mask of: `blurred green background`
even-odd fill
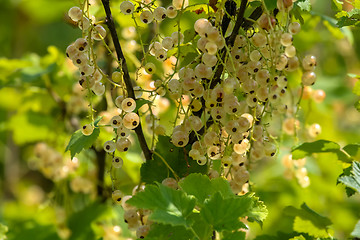
[[[69,138],[86,116],[86,108],[65,116],[69,120],[64,120],[62,104],[83,104],[79,98],[74,99],[76,79],[72,65],[65,59],[65,50],[68,45],[81,35],[81,31],[73,25],[67,15],[68,9],[79,2],[70,0],[1,0],[0,16],[0,183],[2,191],[0,197],[0,222],[9,228],[8,239],[58,239],[72,233],[70,239],[118,239],[117,236],[132,237],[122,220],[121,207],[111,205],[111,198],[104,204],[94,200],[97,192],[92,189],[89,194],[71,190],[71,182],[79,175],[91,180],[96,179],[96,150],[78,155],[79,167],[64,179],[54,180],[36,167],[36,159],[34,155],[34,145],[39,142],[46,142],[49,148],[64,159],[64,163],[69,163],[69,153],[63,153]],[[316,56],[318,60],[317,74],[318,80],[312,89],[323,89],[326,93],[326,100],[318,105],[309,100],[302,101],[300,118],[302,127],[315,123],[321,124],[323,130],[318,139],[332,140],[343,146],[347,143],[360,143],[360,114],[353,106],[358,97],[351,91],[357,79],[349,77],[348,73],[360,74],[360,30],[355,28],[338,29],[334,24],[334,11],[330,1],[312,1],[313,6],[312,12],[303,15],[305,23],[300,34],[295,37],[294,44],[301,56],[310,53]],[[288,180],[284,178],[284,168],[281,162],[282,156],[289,153],[292,146],[300,143],[289,137],[285,137],[277,160],[262,163],[251,174],[251,180],[254,184],[253,189],[270,210],[262,230],[257,224],[250,224],[250,239],[259,234],[275,235],[277,231],[290,232],[292,228],[292,222],[283,214],[283,209],[289,205],[299,207],[304,202],[315,211],[331,219],[333,223],[331,227],[335,237],[339,239],[348,238],[360,216],[360,194],[348,198],[343,185],[336,185],[337,178],[345,166],[331,154],[321,154],[307,159],[306,165],[311,184],[306,188],[301,188],[297,183],[296,179]],[[125,156],[127,166],[117,174],[119,187],[129,193],[139,180],[139,167],[141,163],[137,147]],[[107,140],[110,133],[102,133],[100,140]],[[105,183],[110,184],[109,173],[105,172]],[[102,15],[102,8],[97,8],[94,0],[95,9]],[[128,21],[121,21],[120,25],[125,28]],[[117,6],[121,1],[112,1],[113,6]],[[300,79],[300,76],[292,75],[293,80]],[[0,240],[2,235],[3,228],[0,224]],[[112,228],[119,225],[121,230]]]

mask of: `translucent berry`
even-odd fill
[[[111,141],[108,141],[104,143],[104,149],[105,151],[110,153],[115,151],[116,147],[116,146],[115,142]]]
[[[166,15],[170,18],[172,19],[176,17],[177,15],[177,11],[174,6],[170,5],[166,10]]]
[[[136,113],[130,112],[126,114],[123,119],[123,124],[126,128],[130,129],[134,129],[139,125],[140,121],[139,117]]]
[[[180,9],[185,8],[189,5],[189,1],[187,0],[172,0],[172,4],[176,9]]]
[[[169,50],[173,49],[174,45],[174,42],[172,38],[170,37],[165,37],[162,42],[162,46],[166,49]]]
[[[280,42],[281,44],[286,47],[292,45],[293,39],[293,38],[292,34],[288,33],[284,33],[281,35]]]
[[[307,71],[313,71],[315,68],[317,64],[316,57],[311,55],[308,55],[304,57],[302,63],[303,68]]]
[[[131,144],[130,140],[126,138],[119,138],[116,143],[116,149],[120,152],[124,152],[128,151],[129,148]]]
[[[136,231],[136,237],[142,239],[144,239],[148,234],[150,230],[150,226],[148,225],[141,225],[143,226],[139,226]]]
[[[104,85],[100,82],[96,82],[92,88],[91,88],[96,95],[100,96],[104,94],[105,92],[105,85]]]
[[[171,140],[174,145],[178,147],[182,147],[186,146],[189,140],[189,134],[183,131],[175,131],[172,136],[172,140]]]
[[[120,5],[120,9],[123,14],[128,15],[133,13],[134,11],[134,4],[132,2],[128,1],[123,1]]]
[[[321,89],[318,89],[312,92],[312,96],[313,100],[317,103],[319,103],[323,102],[326,96],[326,95],[325,91]]]
[[[72,20],[76,22],[80,20],[81,20],[82,16],[82,11],[79,7],[73,6],[75,7],[70,8],[68,12],[68,15]]]
[[[106,36],[106,30],[103,26],[99,25],[96,25],[93,30],[92,33],[92,37],[94,40],[98,40],[99,41],[105,38]]]
[[[130,112],[134,111],[136,107],[136,103],[134,99],[132,98],[126,98],[122,101],[121,106],[122,110],[126,112]]]
[[[162,181],[162,185],[175,189],[178,189],[178,185],[177,181],[173,178],[169,177],[170,178],[166,178]]]
[[[156,71],[156,67],[154,63],[150,62],[146,64],[145,67],[145,71],[149,74],[154,74]]]
[[[123,194],[120,190],[116,190],[112,192],[112,198],[115,203],[120,204],[121,204],[122,199],[124,195]]]
[[[92,134],[94,129],[93,125],[89,124],[87,124],[82,127],[82,131],[83,135],[88,136]]]
[[[296,22],[293,22],[289,24],[289,28],[288,28],[290,33],[294,35],[300,32],[301,28],[301,27],[300,23]]]
[[[311,138],[316,138],[321,132],[321,126],[319,124],[315,123],[311,125],[308,129],[308,133]]]
[[[314,84],[316,80],[316,75],[315,73],[311,71],[306,71],[308,72],[304,72],[302,76],[302,83],[306,86],[310,86]]]
[[[146,10],[144,11],[140,14],[140,19],[143,23],[148,24],[152,22],[153,20],[153,15],[150,11]]]
[[[112,166],[115,168],[121,168],[123,165],[123,159],[119,157],[114,157],[112,161]]]
[[[120,116],[118,115],[114,116],[113,116],[110,121],[111,126],[114,128],[119,128],[122,124],[122,120]]]
[[[164,20],[166,17],[166,9],[163,7],[158,7],[154,10],[153,15],[155,19],[155,20],[160,21]]]

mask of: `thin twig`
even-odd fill
[[[133,88],[126,61],[119,41],[114,22],[112,16],[110,8],[110,0],[101,0],[106,14],[106,23],[109,29],[113,42],[114,46],[118,59],[121,64],[123,74],[123,78],[128,92],[128,96],[136,100],[135,94]],[[142,130],[141,124],[140,122],[138,126],[135,130],[142,150],[144,154],[146,160],[152,160],[152,153],[149,148],[147,144]],[[138,110],[136,113],[138,114]]]

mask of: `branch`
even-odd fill
[[[106,15],[106,23],[110,31],[113,42],[118,59],[118,60],[121,64],[122,69],[123,73],[123,78],[127,89],[128,95],[128,97],[132,97],[135,101],[136,99],[130,77],[129,72],[127,65],[126,60],[122,51],[112,16],[110,8],[110,0],[102,0],[102,2]],[[138,126],[135,130],[137,136],[140,144],[140,146],[144,154],[146,160],[151,160],[152,158],[152,153],[149,148],[147,144],[142,130],[141,124],[140,122]],[[138,110],[136,113],[138,114]]]

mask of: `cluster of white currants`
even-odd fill
[[[78,168],[78,163],[76,157],[72,160],[68,159],[64,159],[64,157],[57,151],[44,143],[37,143],[34,148],[34,152],[36,159],[33,163],[32,167],[40,170],[45,177],[54,181],[58,181],[63,179],[67,177],[72,173]]]
[[[285,168],[284,174],[285,178],[290,179],[296,177],[297,180],[300,186],[304,188],[308,187],[310,184],[310,179],[307,174],[307,170],[305,166],[306,164],[306,158],[299,159],[295,160],[292,159],[292,155],[290,154],[285,154],[282,159],[282,163]]]
[[[140,17],[140,21],[144,23],[145,24],[149,24],[155,20],[159,22],[163,21],[167,17],[171,19],[175,18],[177,15],[177,9],[181,9],[182,4],[179,4],[178,1],[172,1],[175,2],[175,5],[171,5],[166,8],[165,8],[161,6],[155,8],[149,5],[151,5],[152,4],[140,3],[139,4],[139,8],[138,6],[137,10],[141,11]],[[135,9],[135,8],[134,4],[130,1],[123,1],[120,5],[120,9],[122,13],[126,15],[130,15],[134,13]]]
[[[82,10],[78,7],[72,7],[68,12],[68,14],[71,19],[79,24],[79,26],[83,33],[84,38],[79,38],[73,43],[68,46],[66,50],[66,54],[72,61],[75,66],[79,68],[80,74],[79,84],[85,89],[90,89],[97,95],[103,95],[105,91],[105,85],[101,81],[103,77],[102,71],[96,65],[92,50],[93,42],[95,40],[99,41],[105,38],[106,34],[105,28],[100,25],[95,24],[95,17],[91,16],[90,18],[86,17]]]

